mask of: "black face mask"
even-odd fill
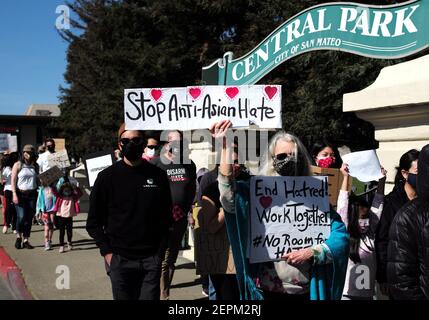
[[[284,176],[295,176],[296,174],[296,158],[294,157],[286,157],[288,158],[282,160],[274,159],[273,164],[275,170],[279,175]]]
[[[49,146],[47,146],[46,150],[47,148],[47,152],[48,150],[50,153],[54,153],[55,151],[55,147],[51,145]]]
[[[409,173],[408,176],[407,182],[416,190],[417,184],[417,174]]]
[[[128,144],[124,145],[122,145],[121,155],[130,161],[135,161],[139,160],[142,156],[145,147],[143,143],[137,144],[136,144],[132,141],[131,140]]]

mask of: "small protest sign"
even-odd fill
[[[270,86],[266,85],[247,85],[243,86],[209,86],[169,88],[126,89],[124,93],[124,107],[126,130],[163,130],[174,129],[183,131],[208,128],[215,122],[222,120],[230,120],[233,127],[247,127],[251,124],[255,124],[262,128],[281,128],[282,124],[281,117],[281,86],[277,85]]]
[[[0,152],[4,152],[9,151],[9,139],[10,134],[0,134]]]
[[[195,249],[196,273],[201,275],[210,274],[235,274],[236,271],[231,249],[225,226],[223,226],[216,232],[210,232],[207,226],[209,218],[204,216],[203,211],[199,210],[197,217],[197,221],[194,229],[195,241]]]
[[[330,234],[328,183],[327,177],[276,177],[256,176],[251,178],[250,187],[250,202],[251,206],[250,215],[250,229],[248,243],[248,252],[250,263],[255,263],[280,260],[282,256],[292,251],[309,247],[325,242]]]
[[[56,166],[53,167],[47,170],[39,175],[39,178],[43,186],[48,186],[57,181],[62,177],[64,176],[64,174],[61,169],[60,169]]]
[[[49,155],[48,156],[48,167],[52,167],[56,166],[61,169],[67,168],[71,166],[66,148],[62,150],[58,151]]]
[[[89,187],[93,187],[99,173],[105,169],[113,164],[113,159],[112,154],[104,154],[102,155],[96,156],[94,155],[89,157],[85,159],[85,166],[87,174],[89,185]]]
[[[18,151],[17,136],[11,135],[10,134],[8,138],[9,148],[9,152],[16,152]]]
[[[347,154],[342,157],[343,162],[348,164],[348,167],[350,176],[357,178],[359,181],[364,182],[376,181],[383,177],[381,170],[381,166],[377,155],[375,150],[366,150],[364,151],[355,152]]]

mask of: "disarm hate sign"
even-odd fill
[[[247,127],[251,124],[255,124],[262,128],[281,128],[281,86],[254,85],[250,86],[211,86],[153,89],[125,89],[124,101],[126,130],[165,130],[169,129],[184,130],[206,129],[216,122],[222,120],[230,120],[234,127]]]
[[[48,163],[50,167],[52,167],[57,166],[57,167],[62,169],[67,168],[71,166],[70,163],[67,151],[68,150],[64,149],[63,150],[55,152],[55,153],[49,155],[48,158]]]
[[[292,251],[323,243],[330,236],[329,198],[327,177],[276,177],[256,176],[251,178],[250,187],[250,218],[251,224],[248,242],[248,252],[250,263],[255,263],[280,260],[282,256]]]

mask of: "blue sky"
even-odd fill
[[[66,69],[66,52],[68,44],[58,35],[55,25],[58,15],[56,11],[57,6],[65,4],[66,0],[1,0],[0,7],[0,114],[9,114],[22,115],[31,103],[58,103],[59,86],[65,84],[63,75]]]

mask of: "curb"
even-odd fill
[[[6,284],[9,288],[17,300],[33,300],[32,296],[29,292],[27,288],[24,280],[20,270],[15,263],[9,256],[3,247],[0,247],[0,275],[4,280]]]

